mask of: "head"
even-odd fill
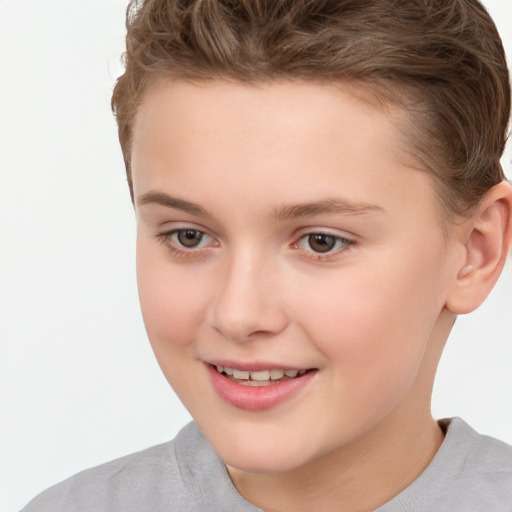
[[[148,0],[129,7],[126,71],[116,84],[113,100],[131,190],[138,218],[138,277],[142,308],[148,334],[163,372],[214,446],[230,465],[257,472],[284,472],[353,445],[372,432],[386,432],[416,412],[417,422],[426,421],[435,369],[455,315],[476,308],[497,279],[510,245],[510,192],[500,166],[510,108],[508,77],[501,41],[486,11],[476,0],[360,0],[307,2],[294,0],[188,1]],[[285,398],[234,391],[215,367],[252,371],[305,369],[307,374],[278,388],[291,391]]]
[[[128,7],[125,73],[118,80],[111,100],[118,124],[120,140],[131,190],[131,149],[136,113],[149,85],[158,77],[201,82],[222,79],[248,84],[270,82],[281,79],[353,83],[383,106],[398,106],[408,114],[403,127],[407,141],[421,168],[433,177],[443,213],[448,217],[470,213],[487,190],[504,179],[500,158],[504,149],[510,112],[510,86],[503,46],[493,21],[478,0],[371,0],[362,2],[357,0],[304,2],[295,0],[187,1],[152,0],[143,2],[133,0]]]

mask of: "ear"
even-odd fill
[[[501,273],[512,246],[512,185],[504,181],[490,189],[485,195],[476,213],[464,223],[464,253],[463,264],[458,267],[445,305],[448,310],[455,314],[463,314],[471,312],[480,306],[492,289]]]

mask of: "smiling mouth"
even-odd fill
[[[259,387],[269,386],[278,384],[282,382],[293,380],[304,375],[314,369],[274,369],[255,371],[238,370],[238,369],[217,365],[212,365],[218,373],[223,375],[229,380],[246,386]]]

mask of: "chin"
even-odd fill
[[[225,432],[219,436],[209,437],[211,443],[218,454],[227,465],[244,472],[263,474],[282,473],[291,471],[307,463],[309,458],[307,454],[303,443],[299,443],[297,439],[290,439],[289,432],[285,431],[272,436],[252,435],[252,431],[246,431],[246,435],[238,436]]]
[[[218,453],[226,465],[243,472],[257,474],[273,474],[286,473],[294,470],[303,465],[307,461],[298,460],[296,453],[289,457],[280,452],[278,459],[275,456],[277,452],[269,453],[255,450],[251,453]]]

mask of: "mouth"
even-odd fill
[[[315,368],[308,369],[292,368],[270,368],[266,369],[260,364],[255,365],[251,370],[249,365],[244,368],[238,368],[216,363],[206,363],[212,387],[222,400],[238,409],[250,411],[261,411],[273,408],[292,399],[311,385],[319,371]]]
[[[217,372],[233,382],[247,386],[258,387],[268,386],[282,383],[300,377],[313,370],[314,369],[284,369],[274,368],[266,370],[250,371],[238,369],[220,365],[212,365],[216,370]]]

